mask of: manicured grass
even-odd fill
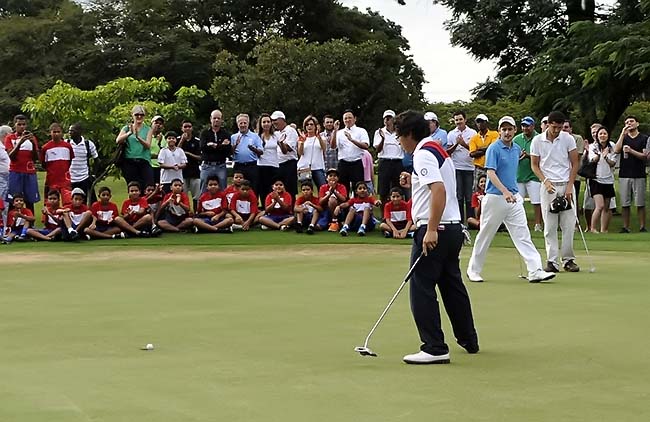
[[[336,245],[305,245],[305,234],[256,232],[211,237],[182,235],[153,239],[70,245],[59,244],[13,245],[1,251],[4,269],[0,285],[0,420],[5,421],[326,421],[457,420],[542,421],[648,420],[648,366],[645,358],[650,342],[645,334],[650,289],[646,278],[650,268],[644,240],[637,235],[624,242],[599,240],[592,243],[640,248],[635,253],[591,251],[598,270],[594,273],[560,274],[554,284],[532,285],[518,278],[519,259],[504,235],[499,236],[483,273],[486,283],[469,285],[482,349],[478,355],[468,355],[455,344],[444,316],[453,364],[415,368],[401,363],[402,355],[416,351],[419,343],[408,307],[408,291],[400,297],[370,343],[378,358],[361,357],[352,350],[362,341],[407,270],[408,243],[387,242],[377,236],[363,240],[384,245],[349,244],[335,235],[317,234],[312,239],[336,239]],[[149,353],[138,349],[150,342],[157,348]],[[463,266],[471,250],[463,250]],[[588,268],[582,252],[578,262]]]

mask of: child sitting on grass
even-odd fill
[[[340,210],[348,210],[343,227],[340,231],[341,236],[347,236],[349,230],[354,230],[358,228],[357,233],[360,236],[365,236],[366,232],[374,230],[375,222],[372,211],[374,206],[380,207],[382,202],[369,195],[367,184],[360,180],[355,187],[355,196],[348,201],[338,206]]]
[[[317,198],[313,194],[312,182],[304,182],[301,186],[301,193],[296,200],[294,210],[296,218],[296,233],[302,233],[304,227],[307,226],[306,233],[312,235],[313,234],[322,209]]]
[[[403,239],[407,237],[412,237],[413,233],[411,230],[413,225],[412,220],[410,206],[404,199],[402,193],[402,189],[398,187],[393,187],[390,192],[390,201],[384,205],[383,221],[380,225],[380,228],[383,232],[385,237],[391,238]]]
[[[259,221],[263,229],[270,228],[284,231],[288,230],[289,226],[296,220],[292,213],[292,200],[291,196],[285,189],[283,181],[278,180],[273,183],[273,191],[265,198],[265,215],[260,218]]]
[[[230,212],[234,220],[233,229],[240,229],[247,232],[253,226],[258,223],[260,218],[265,213],[259,210],[258,203],[258,199],[255,193],[251,187],[249,181],[243,180],[241,183],[239,191],[234,194],[229,202]]]
[[[14,240],[19,241],[23,241],[27,240],[27,232],[35,220],[33,213],[26,206],[24,195],[21,193],[14,193],[12,196],[12,207],[8,213],[7,221],[8,231],[6,235],[3,239],[4,243],[9,243]]]
[[[164,194],[162,188],[159,184],[149,183],[145,188],[145,197],[148,203],[152,213],[154,217],[159,210]]]
[[[232,184],[228,186],[224,190],[228,203],[229,208],[231,208],[230,205],[233,196],[240,190],[242,182],[245,180],[244,174],[239,170],[235,170],[233,173]]]
[[[137,236],[146,237],[147,233],[139,231],[133,227],[121,217],[119,216],[119,212],[116,204],[111,201],[112,194],[110,188],[104,186],[99,189],[98,200],[90,206],[93,218],[93,222],[84,230],[87,240],[96,239],[109,239],[126,238],[125,232]]]
[[[338,217],[339,219],[338,206],[347,200],[347,188],[342,184],[338,182],[338,171],[332,167],[326,172],[327,182],[319,188],[319,204],[323,210],[321,217],[318,222],[319,229],[323,229],[327,228],[329,232],[338,232],[339,228]]]
[[[171,192],[166,195],[163,200],[158,211],[157,220],[157,224],[162,230],[170,232],[178,232],[189,229],[193,226],[193,221],[190,215],[190,208],[189,197],[183,191],[183,181],[177,178],[171,182]]]
[[[71,222],[71,227],[78,233],[83,233],[85,228],[89,226],[92,223],[93,219],[92,213],[86,204],[86,195],[82,188],[77,187],[72,190],[72,203],[66,210]]]
[[[152,230],[153,220],[153,214],[146,198],[141,196],[139,183],[135,181],[131,181],[127,186],[128,190],[128,198],[122,203],[121,212],[124,220],[136,229],[152,233],[150,234],[159,234],[160,230],[159,228],[156,233]]]
[[[225,194],[219,188],[218,176],[210,176],[207,180],[207,191],[200,196],[198,202],[197,212],[193,221],[195,227],[197,231],[217,232],[224,231],[232,232],[233,219],[228,212],[227,205],[227,200]]]
[[[60,195],[58,191],[54,190],[50,190],[47,195],[46,202],[41,210],[42,214],[42,221],[44,225],[44,229],[31,228],[27,230],[27,235],[35,240],[50,241],[60,239],[65,230],[66,235],[64,240],[76,240],[78,236],[77,232],[72,228],[72,224],[66,209],[62,209],[60,205]]]

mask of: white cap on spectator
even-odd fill
[[[489,121],[488,117],[484,114],[480,114],[476,116],[475,121],[482,120],[486,122],[490,122]]]
[[[428,121],[434,121],[439,122],[437,115],[433,112],[429,111],[424,114],[424,119]]]
[[[387,110],[385,110],[382,117],[384,118],[389,117],[389,116],[394,118],[396,115],[394,111],[389,109]]]
[[[285,115],[282,111],[276,110],[271,115],[271,120],[281,119],[286,120],[286,116]]]
[[[514,127],[516,127],[516,124],[514,118],[510,116],[504,116],[499,120],[498,125],[499,128],[505,123],[509,124]]]
[[[164,119],[163,117],[159,115],[155,115],[151,120],[151,122],[152,124],[159,120],[163,121],[164,123]]]
[[[541,123],[548,123],[548,116],[544,116],[541,120]]]

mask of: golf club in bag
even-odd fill
[[[366,338],[363,346],[357,346],[354,350],[362,356],[370,356],[375,357],[378,355],[372,351],[368,346],[371,337],[375,330],[383,319],[394,302],[406,284],[410,279],[414,270],[418,264],[424,253],[423,251],[418,257],[410,268],[405,277],[403,281],[374,325],[368,334]]]

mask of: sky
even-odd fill
[[[430,102],[449,102],[457,100],[471,100],[470,90],[496,73],[494,61],[477,61],[463,48],[451,46],[449,33],[444,29],[443,24],[451,15],[450,11],[442,6],[433,4],[432,0],[407,0],[405,6],[400,6],[396,0],[340,0],[344,6],[357,8],[365,12],[368,7],[401,26],[403,35],[409,42],[411,48],[410,53],[415,61],[423,70],[427,82],[423,87],[425,98]]]

